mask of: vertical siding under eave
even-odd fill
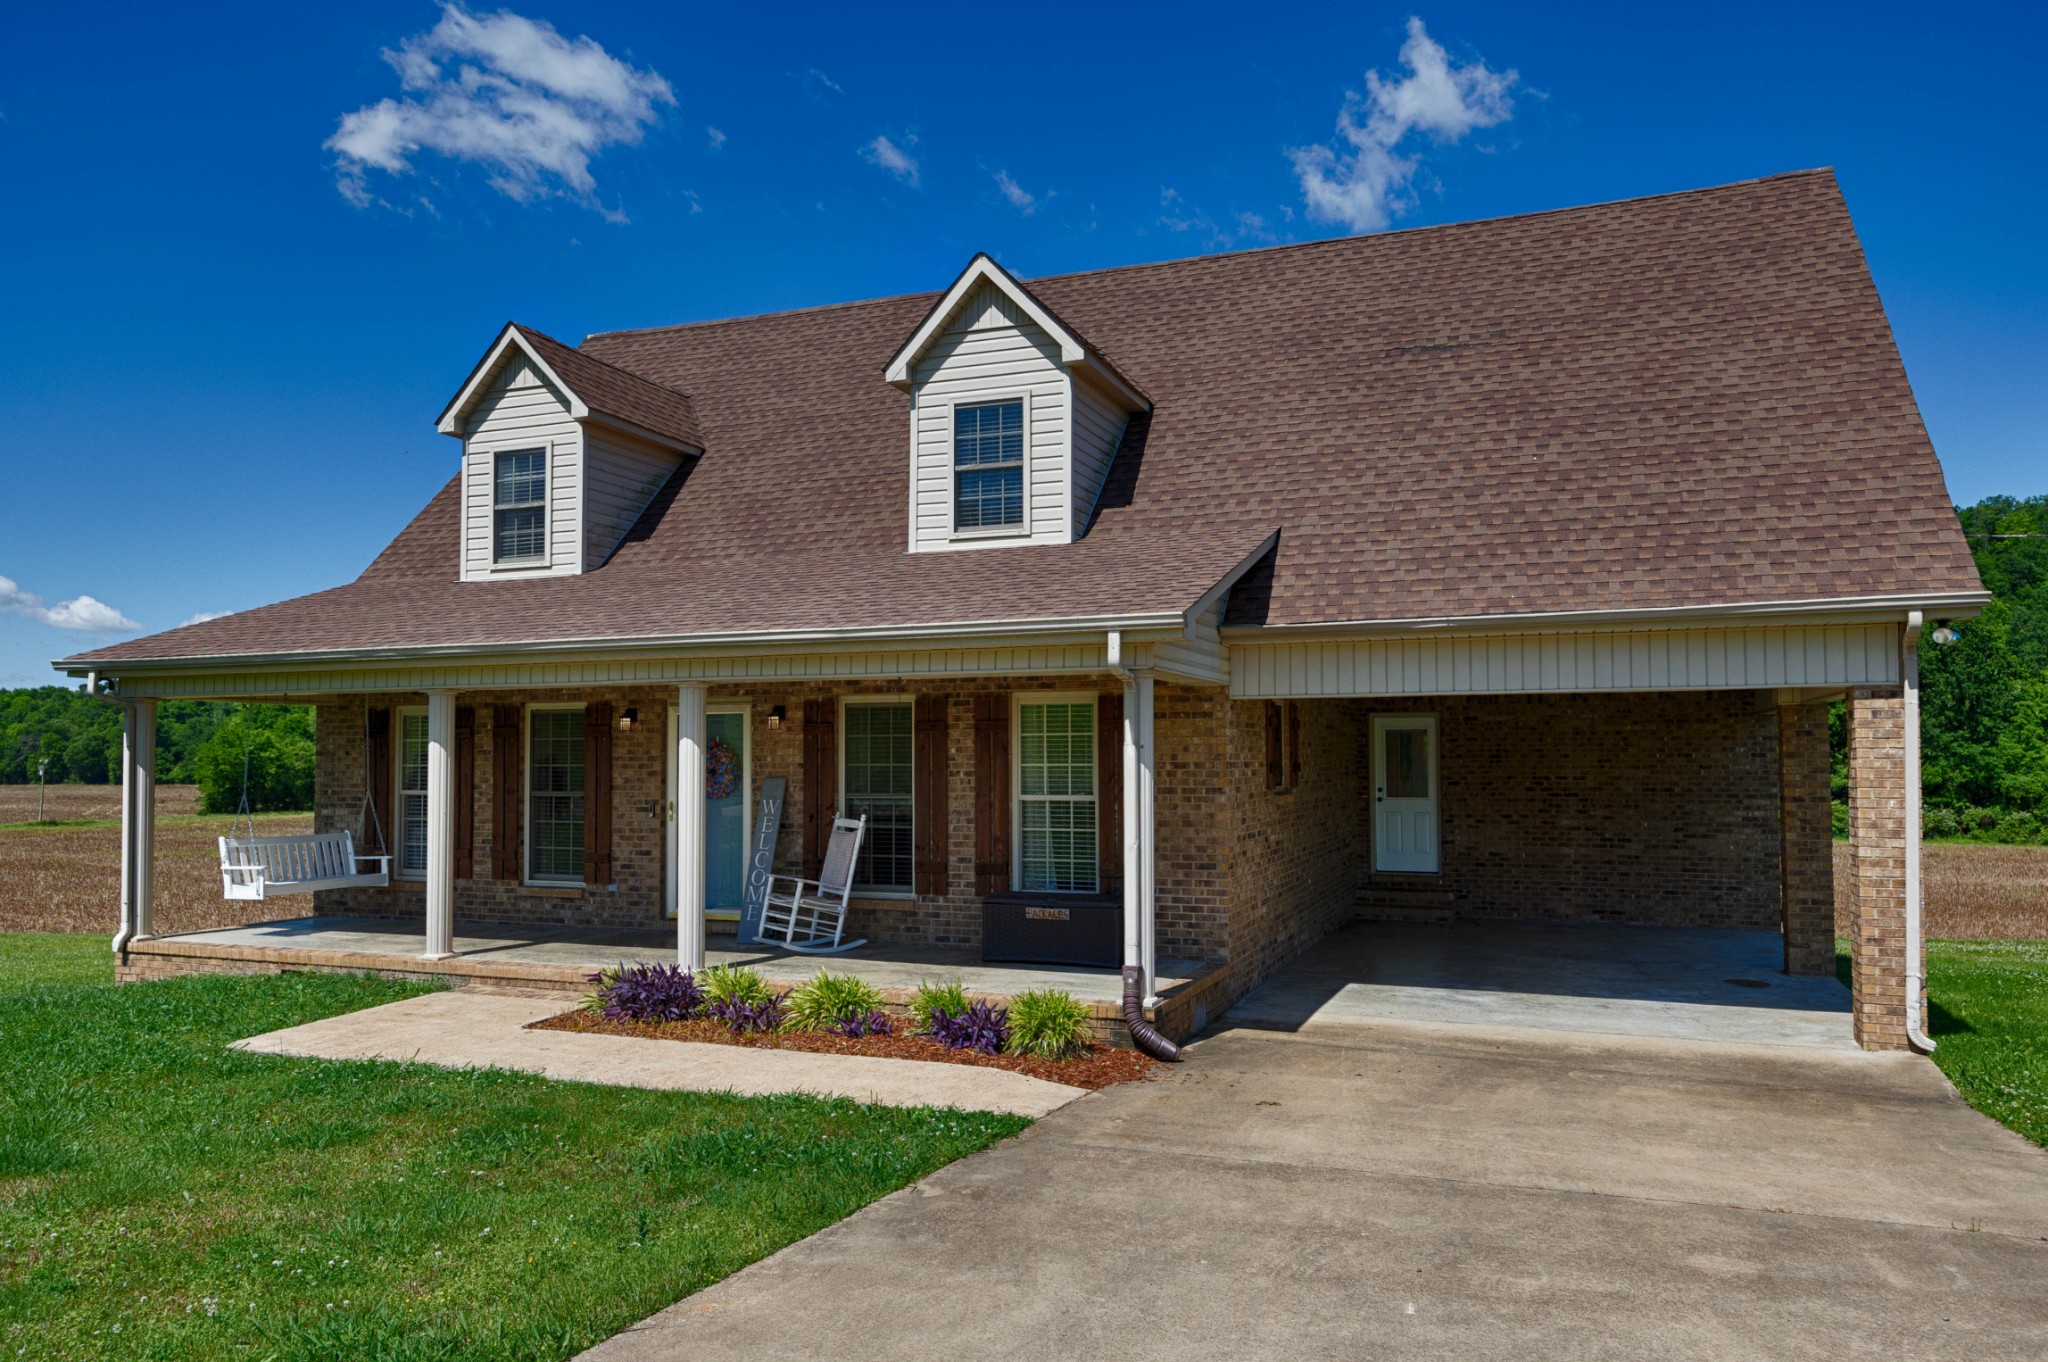
[[[564,396],[545,383],[527,363],[510,363],[475,409],[466,427],[463,478],[463,538],[462,575],[465,579],[489,574],[492,564],[492,520],[494,453],[525,448],[551,448],[549,467],[548,563],[529,571],[541,575],[573,574],[581,569],[583,549],[582,520],[581,433]]]
[[[1832,686],[1898,683],[1898,626],[1889,624],[1767,626],[1723,629],[1609,631],[1517,636],[1450,637],[1235,645],[1230,648],[1231,692],[1238,699],[1397,695],[1490,694]]]
[[[585,521],[584,568],[588,570],[602,566],[681,462],[679,455],[650,443],[587,425],[583,431],[583,486]]]
[[[1124,410],[1085,380],[1077,378],[1073,384],[1073,533],[1077,539],[1083,534],[1094,510],[1129,418]]]
[[[1031,542],[1066,542],[1071,538],[1069,380],[1052,339],[1021,315],[1002,292],[986,285],[970,294],[913,369],[913,550],[961,548],[951,537],[952,457],[952,407],[956,404],[1028,392],[1027,523]]]

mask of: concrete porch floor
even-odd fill
[[[420,960],[423,934],[416,925],[393,920],[334,916],[313,916],[137,941],[130,953],[451,975],[481,982],[581,988],[584,975],[617,963],[674,962],[677,948],[673,932],[456,921],[455,957],[438,963]],[[712,933],[707,939],[706,963],[750,965],[780,988],[801,982],[822,969],[859,976],[883,990],[909,992],[921,982],[959,979],[970,994],[1010,996],[1032,989],[1058,988],[1091,1005],[1121,1005],[1121,978],[1119,970],[1055,965],[982,963],[977,950],[871,944],[839,956],[808,956],[765,947],[741,947],[733,935]],[[1161,997],[1183,990],[1215,969],[1198,961],[1162,959],[1157,962]]]
[[[1290,1031],[1382,1021],[1486,1026],[1854,1050],[1849,991],[1833,978],[1784,975],[1781,936],[1770,931],[1503,922],[1430,925],[1359,922],[1340,930],[1232,1006],[1227,1025]]]

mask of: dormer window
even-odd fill
[[[546,534],[547,502],[547,451],[540,449],[498,453],[495,458],[494,501],[494,561],[499,564],[545,561],[547,555]]]
[[[956,407],[954,417],[955,532],[982,531],[1022,527],[1025,519],[1024,488],[1025,417],[1022,399]]]

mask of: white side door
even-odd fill
[[[1439,872],[1437,718],[1433,715],[1374,715],[1371,720],[1371,754],[1375,807],[1373,846],[1375,870],[1382,872],[1407,873],[1435,873]]]

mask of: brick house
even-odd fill
[[[131,791],[147,792],[155,701],[206,696],[318,705],[318,829],[353,827],[366,800],[395,857],[389,883],[314,893],[316,918],[424,930],[422,951],[287,951],[156,938],[149,923],[149,800],[131,797],[124,844],[122,975],[345,964],[487,973],[455,927],[671,933],[686,965],[726,952],[768,781],[787,790],[774,861],[814,870],[835,812],[868,817],[851,923],[865,958],[975,962],[995,922],[1098,922],[1160,1030],[1185,1035],[1360,908],[1471,925],[1502,918],[1782,931],[1788,972],[1831,973],[1834,947],[1827,704],[1849,703],[1856,1038],[1898,1048],[1917,1033],[1917,646],[1922,631],[1985,600],[1834,177],[1810,172],[1657,198],[1021,282],[984,255],[940,293],[589,337],[574,349],[518,324],[503,329],[438,420],[462,448],[458,473],[354,583],[62,660],[128,709]]]

